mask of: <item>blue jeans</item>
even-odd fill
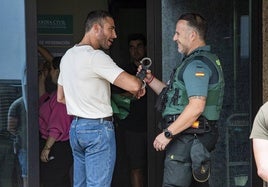
[[[106,121],[102,119],[97,120],[93,119],[75,118],[72,122],[70,130],[70,142],[72,149],[74,160],[74,183],[73,187],[110,187],[115,163],[116,155],[116,148],[114,128],[112,121]]]
[[[18,154],[18,159],[20,164],[21,170],[21,174],[22,178],[28,177],[27,176],[27,150],[23,148],[21,149],[19,149]]]

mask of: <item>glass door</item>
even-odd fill
[[[0,48],[0,62],[1,66],[0,71],[0,186],[10,187],[17,186],[27,186],[27,123],[26,96],[24,91],[25,85],[24,68],[26,67],[25,42],[25,24],[24,1],[19,3],[11,1],[4,0],[0,9],[1,14],[0,18],[2,24],[0,34],[1,41]]]
[[[0,31],[0,117],[0,187],[24,187],[39,186],[39,168],[38,133],[38,112],[37,108],[38,104],[37,73],[37,56],[35,52],[36,46],[36,24],[35,3],[29,0],[21,1],[15,1],[1,0],[0,15],[1,28]]]

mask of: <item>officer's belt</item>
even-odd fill
[[[212,131],[211,130],[211,128],[215,128],[216,126],[216,120],[207,120],[205,117],[201,116],[196,120],[199,122],[199,127],[197,128],[190,127],[183,131],[182,133],[195,134],[200,134],[204,133]],[[177,115],[168,115],[164,116],[163,121],[164,119],[164,123],[162,124],[162,128],[166,128],[178,118],[179,114],[175,114]]]

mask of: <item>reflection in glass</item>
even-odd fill
[[[0,10],[1,14],[0,19],[1,25],[0,34],[0,61],[1,65],[0,72],[0,187],[23,187],[22,172],[20,165],[19,157],[27,152],[27,148],[25,140],[24,140],[27,136],[26,132],[27,126],[26,114],[25,109],[26,99],[21,99],[25,102],[22,102],[19,98],[26,96],[22,91],[24,87],[20,86],[26,83],[20,79],[26,80],[22,70],[24,70],[26,60],[26,54],[25,50],[26,46],[25,31],[25,10],[24,1],[17,1],[1,0]]]
[[[27,187],[27,125],[26,94],[25,90],[26,86],[25,77],[26,73],[25,68],[23,68],[22,79],[21,81],[17,80],[0,80],[0,164],[0,186],[7,187]]]

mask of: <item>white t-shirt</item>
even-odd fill
[[[114,84],[113,83],[116,78],[123,72],[123,69],[117,66],[111,58],[101,50],[94,50],[91,46],[87,45],[81,46],[76,45],[68,50],[62,58],[60,66],[60,73],[58,81],[58,84],[62,86],[64,91],[67,110],[68,114],[86,118],[101,118],[109,116],[112,116],[112,110],[110,96],[111,98],[111,92],[110,83]]]

